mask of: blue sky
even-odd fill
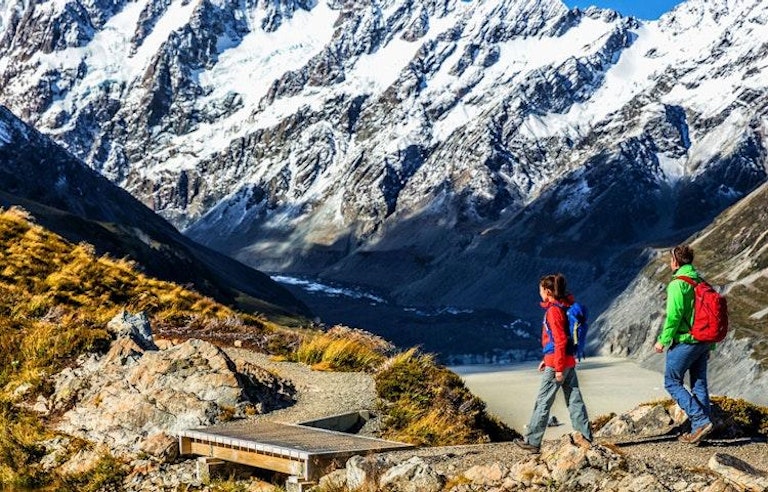
[[[608,8],[618,11],[624,15],[629,16],[633,16],[641,19],[652,20],[658,19],[659,16],[669,11],[676,5],[683,2],[681,0],[562,0],[567,6],[585,8],[591,5],[595,5],[599,7]]]

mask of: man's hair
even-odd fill
[[[688,245],[683,244],[677,246],[673,248],[672,253],[673,257],[680,266],[690,264],[694,261],[694,250]]]

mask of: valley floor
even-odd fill
[[[586,358],[578,364],[577,371],[582,394],[591,419],[612,413],[620,414],[632,409],[641,403],[669,397],[663,386],[663,374],[641,367],[627,359],[600,356]],[[530,417],[539,387],[541,375],[537,370],[537,361],[529,361],[524,363],[501,366],[459,366],[450,368],[463,378],[468,388],[487,403],[489,410],[503,421],[522,433]],[[548,428],[544,439],[554,439],[571,431],[569,415],[560,392],[551,413],[563,425]]]

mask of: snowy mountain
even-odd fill
[[[563,269],[578,292],[599,310],[628,283],[643,263],[642,247],[687,236],[766,179],[766,135],[768,131],[768,4],[759,0],[690,0],[655,22],[640,22],[606,10],[569,10],[558,0],[55,0],[0,0],[0,101],[196,239],[262,269],[365,285],[401,304],[501,309],[533,317],[536,306],[535,283],[541,273]]]
[[[194,242],[180,234],[173,226],[155,214],[126,192],[95,172],[49,139],[26,125],[0,106],[0,207],[20,206],[32,216],[37,223],[74,243],[88,242],[98,254],[108,254],[114,257],[132,259],[146,274],[185,285],[192,285],[197,291],[243,310],[280,318],[284,322],[305,323],[312,313],[282,287],[263,274]],[[47,258],[32,257],[30,261],[47,261]]]

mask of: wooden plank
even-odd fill
[[[180,455],[185,455],[192,454],[191,449],[191,444],[192,440],[190,438],[181,436],[183,437],[179,437],[179,451]]]
[[[306,477],[306,462],[287,459],[263,454],[249,450],[226,447],[210,443],[191,441],[188,454],[194,454],[213,457],[233,462],[274,471],[290,475]]]
[[[202,429],[183,431],[181,435],[205,441],[246,448],[259,449],[276,454],[283,454],[287,457],[305,459],[312,455],[351,452],[358,453],[387,451],[394,449],[404,449],[412,447],[406,444],[347,434],[335,431],[292,424],[282,424],[271,422],[263,422],[241,421],[214,426]]]

